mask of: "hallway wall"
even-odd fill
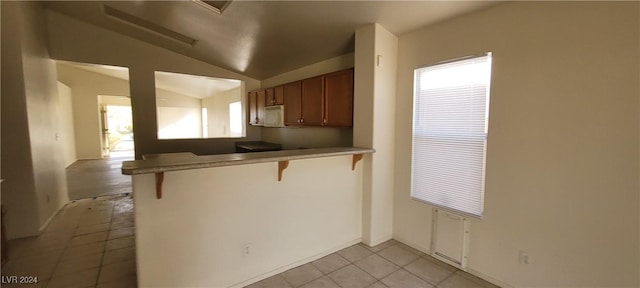
[[[56,138],[61,139],[63,149],[62,153],[63,159],[63,164],[67,167],[77,160],[74,123],[73,113],[72,94],[71,88],[63,83],[59,82],[57,84],[58,100],[56,104],[56,109],[60,111],[61,128]]]
[[[68,202],[65,171],[65,161],[62,155],[63,145],[60,137],[63,124],[60,120],[62,111],[57,104],[59,100],[57,91],[56,72],[54,63],[49,57],[46,40],[47,36],[44,10],[39,3],[31,2],[10,2],[2,1],[2,103],[2,138],[6,140],[2,144],[2,177],[7,180],[3,184],[2,202],[7,210],[5,220],[8,239],[37,235],[61,206]]]

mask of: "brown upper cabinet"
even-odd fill
[[[284,103],[284,87],[283,85],[275,87],[266,89],[266,106],[281,105],[285,104]]]
[[[250,119],[256,119],[260,125],[264,117],[262,113],[264,106],[284,104],[285,126],[316,126],[339,127],[351,127],[353,123],[353,83],[354,77],[352,68],[285,84],[280,86],[256,91],[249,93],[250,112],[254,106],[251,101],[253,93],[255,93],[255,106],[257,110],[262,96],[262,108],[255,112],[256,116],[250,113]]]
[[[259,90],[257,91],[252,91],[248,93],[249,110],[249,124],[254,125],[264,125],[264,111],[266,94],[266,90]]]
[[[323,126],[324,92],[324,75],[312,78],[302,80],[302,104],[301,108],[302,114],[300,123],[304,126]]]
[[[284,99],[284,111],[285,115],[284,119],[285,125],[290,126],[294,126],[301,125],[302,111],[302,88],[301,81],[295,81],[297,82],[288,83],[283,85]]]
[[[343,127],[351,127],[353,124],[353,90],[354,80],[353,69],[348,69],[325,75],[324,88],[324,126]]]

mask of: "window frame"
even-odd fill
[[[413,80],[413,98],[412,107],[413,111],[412,118],[411,145],[411,171],[410,196],[413,200],[433,206],[462,215],[478,219],[482,219],[484,212],[484,199],[486,191],[486,174],[487,162],[486,164],[489,130],[490,106],[491,92],[491,82],[493,71],[493,56],[491,52],[487,52],[479,54],[462,57],[414,67]],[[425,135],[429,134],[429,129],[417,129],[417,101],[420,96],[418,74],[422,72],[421,70],[429,67],[440,66],[456,62],[471,60],[478,58],[488,58],[488,72],[486,84],[484,125],[483,149],[482,154],[481,185],[479,196],[480,210],[478,214],[472,213],[444,205],[419,198],[414,193],[415,163],[416,139],[416,135]],[[481,140],[477,137],[470,137],[470,134],[456,135],[450,131],[445,130],[430,134],[435,135],[434,139],[442,139],[446,138],[457,139],[465,139],[465,143]],[[417,130],[423,130],[419,133],[416,133]]]

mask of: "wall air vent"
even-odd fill
[[[218,14],[222,14],[223,10],[230,4],[231,0],[227,1],[210,1],[196,0],[192,0],[192,1],[200,6]]]
[[[188,45],[192,47],[197,43],[197,40],[188,36],[143,19],[112,7],[107,5],[103,5],[104,14],[116,20],[120,21],[124,23],[166,38],[175,41],[179,43]]]

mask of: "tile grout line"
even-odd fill
[[[454,276],[457,272],[458,271],[457,269],[451,273],[446,277],[440,281],[435,285],[435,287],[439,287],[438,286]]]
[[[364,248],[368,251],[372,253],[372,254],[365,257],[356,261],[357,262],[352,262],[348,259],[345,258],[345,259],[359,269],[367,274],[372,277],[372,278],[376,280],[368,286],[368,287],[376,283],[376,282],[380,282],[385,278],[390,275],[404,268],[388,260],[377,253],[364,246],[365,244],[361,242],[357,244]],[[386,275],[381,279],[378,279],[373,275],[367,271],[358,266],[356,263],[362,260],[371,256],[372,255],[376,255],[379,257],[388,261],[399,268],[390,273]],[[392,244],[377,252],[379,252],[383,250],[396,245],[396,243]],[[362,245],[359,244],[364,244]]]
[[[105,255],[107,251],[107,245],[109,240],[109,236],[111,233],[111,228],[110,230],[113,220],[113,216],[116,205],[116,203],[113,203],[113,207],[111,209],[110,219],[109,223],[109,227],[105,241],[105,245],[103,251],[102,256],[100,260],[100,264],[98,267],[98,272],[96,276],[96,280],[94,288],[95,286],[96,288],[99,284],[98,280],[99,282],[100,275],[102,271]],[[112,199],[109,199],[109,202],[112,202]]]
[[[437,283],[432,283],[431,281],[424,279],[418,275],[408,270],[404,269],[405,271],[414,276],[424,281],[430,285],[434,286],[432,287],[438,287],[436,286],[444,281],[444,280],[441,281]],[[420,256],[409,264],[405,265],[407,266],[420,260],[421,259],[423,259],[423,256]],[[448,279],[451,275],[448,276],[443,279]],[[450,274],[454,274],[456,272],[454,271]]]
[[[65,247],[60,255],[57,260],[55,264],[51,273],[51,276],[47,279],[43,279],[48,281],[46,287],[50,286],[56,271],[62,261],[62,258],[67,250],[70,248],[71,244],[71,240],[72,240],[74,236],[72,234],[70,238],[66,242]],[[53,217],[56,218],[61,215],[59,213],[66,209],[69,204],[69,203],[73,203],[76,201],[74,200],[69,202]],[[75,224],[75,228],[74,228],[72,233],[73,233],[78,229],[79,225],[79,221]]]

